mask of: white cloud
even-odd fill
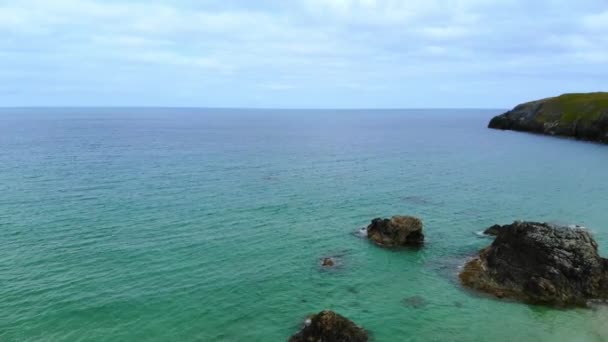
[[[296,86],[292,84],[281,83],[277,83],[271,82],[273,83],[269,83],[261,84],[261,87],[264,88],[278,91],[289,90],[296,88]]]
[[[436,56],[440,56],[444,55],[448,53],[448,50],[445,48],[441,46],[432,45],[430,46],[425,47],[421,50],[425,53],[424,54]]]
[[[235,70],[233,67],[216,59],[207,57],[201,57],[185,55],[168,51],[150,51],[137,54],[133,54],[129,58],[135,61],[160,64],[165,65],[171,65],[215,70],[227,73],[231,73]]]
[[[419,30],[421,34],[430,38],[437,39],[452,39],[465,37],[471,33],[472,29],[467,27],[461,26],[435,26],[431,27],[424,27]]]
[[[541,0],[533,2],[521,0],[436,0],[416,1],[394,0],[302,0],[283,2],[277,7],[266,7],[256,2],[229,6],[221,1],[95,0],[22,0],[0,5],[0,33],[5,39],[0,42],[0,59],[4,66],[28,76],[39,74],[59,82],[74,82],[60,74],[73,70],[75,77],[105,78],[115,69],[139,72],[123,78],[146,85],[158,74],[178,80],[188,77],[194,85],[198,77],[254,88],[287,92],[331,86],[347,89],[386,89],[390,84],[428,83],[427,76],[457,79],[490,75],[528,75],[540,73],[582,72],[604,63],[608,54],[608,11],[597,11],[596,0],[584,0],[574,3],[563,0]],[[0,79],[4,83],[15,83],[17,73]]]
[[[583,22],[586,28],[593,30],[602,30],[608,33],[608,9],[606,11],[594,14],[589,15],[583,18]]]
[[[32,34],[36,34],[43,33],[44,31],[39,23],[45,20],[45,18],[32,12],[28,8],[14,7],[8,7],[0,7],[0,33],[4,32],[7,34],[23,33]]]

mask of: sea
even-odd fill
[[[526,220],[582,225],[593,233],[602,254],[608,257],[608,146],[553,137],[487,129],[488,120],[506,109],[307,110],[160,108],[0,108],[0,341],[284,341],[300,328],[307,315],[330,308],[364,327],[376,341],[608,341],[608,308],[598,305],[585,309],[557,309],[496,299],[463,288],[456,277],[464,262],[493,241],[479,233],[488,226]],[[422,249],[389,250],[377,247],[356,233],[374,218],[409,214],[423,219],[426,242]],[[335,268],[321,268],[322,257],[335,257]]]

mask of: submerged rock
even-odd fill
[[[489,128],[530,132],[551,135],[557,135],[598,142],[608,143],[608,92],[599,92],[595,93],[569,94],[530,102],[518,105],[512,110],[493,118],[488,125]]]
[[[348,288],[347,286],[347,291],[353,294],[357,294],[359,293],[359,289],[357,287],[353,286],[349,286]]]
[[[367,228],[367,234],[368,238],[378,245],[387,247],[406,246],[420,246],[424,243],[423,225],[421,220],[415,217],[409,216],[394,216],[389,219],[375,218]]]
[[[402,300],[402,304],[409,307],[417,309],[425,307],[428,303],[426,299],[421,296],[413,296],[405,298]]]
[[[608,299],[608,260],[599,256],[596,243],[587,230],[551,225],[546,223],[524,222],[515,222],[499,229],[495,240],[490,246],[480,251],[479,256],[467,262],[460,274],[460,281],[466,286],[500,297],[512,298],[530,303],[560,306],[585,306],[589,299]]]
[[[401,200],[410,204],[424,206],[430,206],[437,205],[440,203],[437,203],[430,199],[426,197],[420,196],[412,195],[410,196],[405,196],[400,198]]]
[[[305,323],[302,329],[288,340],[290,342],[362,342],[368,341],[368,334],[365,330],[346,318],[330,310],[325,310],[308,318]]]

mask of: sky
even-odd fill
[[[0,106],[158,106],[312,108],[510,108],[521,102],[565,93],[608,90],[608,0],[287,0],[0,0]]]

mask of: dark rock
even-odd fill
[[[489,128],[530,132],[535,133],[572,137],[577,139],[608,143],[608,93],[597,92],[599,93],[573,94],[566,94],[556,97],[539,100],[518,105],[512,110],[493,118],[488,125]]]
[[[423,227],[422,221],[417,218],[409,216],[394,216],[389,219],[375,218],[367,228],[367,234],[368,238],[378,245],[387,247],[406,246],[419,246],[423,244],[424,240],[424,235],[422,231]]]
[[[303,329],[291,337],[288,341],[293,342],[363,342],[368,341],[368,334],[365,330],[346,318],[332,311],[326,310],[307,318]]]
[[[321,266],[326,267],[333,267],[335,264],[334,259],[330,257],[325,257],[327,258],[323,258],[322,261]]]
[[[349,251],[339,251],[334,253],[325,255],[320,258],[319,261],[320,268],[323,270],[334,269],[338,269],[344,267],[344,256],[346,256]]]
[[[511,298],[534,304],[542,304],[558,306],[585,306],[590,299],[608,299],[608,260],[600,257],[598,253],[597,244],[587,230],[552,225],[544,223],[526,222],[515,222],[499,229],[495,240],[490,246],[480,251],[479,256],[466,263],[460,275],[460,280],[464,285],[499,297]]]
[[[486,230],[482,233],[486,235],[497,236],[499,232],[499,231],[502,227],[501,225],[496,224],[486,229]]]

